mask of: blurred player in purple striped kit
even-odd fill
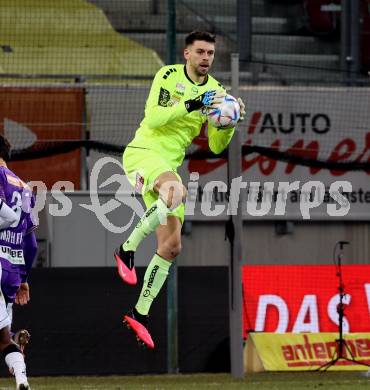
[[[10,371],[15,377],[17,390],[30,390],[26,374],[26,367],[23,352],[23,347],[29,336],[25,330],[17,334],[16,340],[20,345],[13,340],[11,335],[12,307],[14,302],[22,305],[27,304],[30,298],[27,278],[37,251],[37,245],[34,230],[36,226],[32,220],[31,209],[34,205],[35,200],[30,187],[15,174],[7,168],[6,162],[10,155],[10,143],[0,134],[0,274],[1,280],[0,303],[0,350]]]

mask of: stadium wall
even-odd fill
[[[244,222],[244,260],[246,264],[328,264],[332,262],[333,248],[338,241],[348,241],[352,244],[346,247],[343,260],[345,264],[367,263],[370,256],[368,239],[370,232],[370,224],[365,221],[285,221],[261,219]],[[37,232],[43,257],[40,261],[41,265],[48,267],[114,267],[113,250],[127,237],[130,229],[120,234],[109,229],[123,227],[131,218],[132,210],[122,205],[105,216],[112,226],[104,227],[102,217],[80,205],[92,204],[90,196],[80,191],[67,196],[71,203],[70,214],[55,216],[49,215],[50,207],[61,204],[49,196],[46,205],[40,215],[40,227]],[[177,263],[182,266],[228,266],[230,251],[229,241],[225,241],[225,219],[212,222],[208,220],[187,222],[183,231],[183,250]],[[138,266],[146,266],[156,249],[156,241],[154,233],[146,239],[138,249],[137,262]],[[102,205],[115,198],[111,193],[99,194],[99,201]]]
[[[31,343],[26,352],[29,375],[75,375],[146,374],[166,372],[167,331],[166,326],[166,287],[161,293],[152,308],[150,329],[157,346],[153,351],[139,349],[134,337],[122,324],[123,314],[135,303],[140,286],[130,286],[123,284],[114,269],[98,267],[92,268],[65,268],[34,269],[30,279],[32,301],[26,306],[14,308],[14,329],[27,328],[32,333]],[[258,266],[248,265],[243,269],[244,293],[243,331],[298,332],[335,332],[337,328],[337,279],[334,265],[321,266]],[[227,267],[178,267],[179,296],[178,316],[179,362],[180,372],[228,372],[230,368],[229,356],[228,281]],[[347,265],[342,268],[346,287],[346,306],[344,331],[359,332],[369,330],[368,310],[370,302],[369,265]],[[143,278],[144,268],[138,267],[138,278]],[[7,375],[5,365],[1,365],[1,374]]]
[[[15,306],[14,321],[14,329],[28,328],[32,336],[30,345],[27,351],[27,366],[29,375],[93,375],[157,373],[166,372],[166,290],[162,291],[151,311],[151,332],[156,344],[156,349],[152,351],[139,349],[135,338],[122,324],[123,314],[135,303],[140,286],[128,286],[123,284],[114,270],[110,268],[60,268],[58,269],[34,269],[30,280],[32,300],[29,305],[22,307]],[[207,267],[203,268],[179,267],[179,366],[181,372],[229,371],[228,334],[228,276],[226,267]],[[143,278],[144,268],[138,268],[139,279]],[[1,374],[7,375],[5,365],[1,366]]]

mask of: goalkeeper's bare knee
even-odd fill
[[[158,247],[157,251],[160,256],[168,260],[172,260],[176,258],[180,253],[182,249],[181,239],[182,238],[178,239],[174,237],[171,237],[166,240],[163,242],[158,243]]]
[[[170,180],[161,184],[159,188],[159,194],[163,202],[167,205],[168,209],[172,211],[178,207],[186,199],[187,191],[185,187],[184,187],[182,183],[176,180]]]

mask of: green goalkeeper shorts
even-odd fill
[[[154,184],[159,175],[165,172],[174,172],[182,184],[181,178],[174,168],[158,153],[152,150],[132,147],[127,147],[123,154],[123,169],[130,183],[135,189],[135,191],[141,194],[147,208],[149,208],[158,198],[159,194],[153,190]],[[178,217],[182,224],[184,221],[185,207],[183,203],[171,212],[168,214],[170,215]]]

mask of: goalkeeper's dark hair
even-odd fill
[[[185,45],[188,46],[194,43],[194,41],[198,40],[201,41],[205,41],[211,43],[216,43],[216,36],[208,32],[202,31],[192,31],[185,39]]]
[[[6,161],[8,161],[10,158],[10,152],[11,146],[8,140],[2,135],[0,135],[0,158],[1,158]]]

